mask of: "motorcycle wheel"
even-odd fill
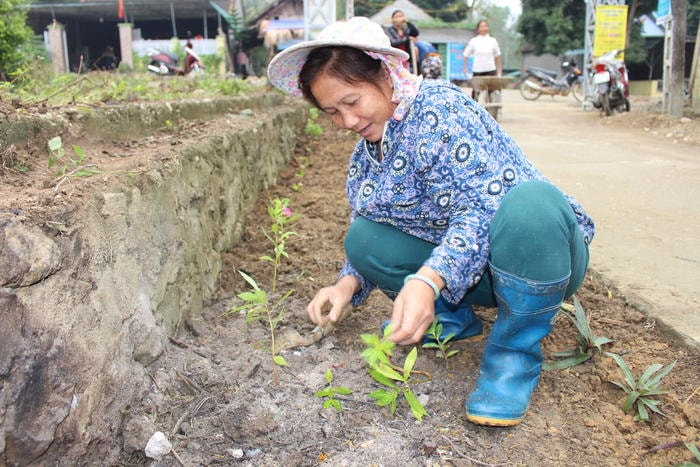
[[[539,98],[542,94],[542,92],[535,89],[526,83],[531,82],[538,87],[540,86],[538,79],[532,76],[528,76],[520,85],[520,92],[523,98],[527,100],[535,100]]]
[[[582,97],[583,93],[582,86],[581,82],[576,81],[578,82],[573,83],[571,87],[571,93],[576,100],[578,102],[582,102]]]
[[[610,116],[612,114],[612,110],[609,99],[609,95],[607,93],[605,94],[600,95],[600,100],[603,112],[604,111],[606,115],[606,116]]]

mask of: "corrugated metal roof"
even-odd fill
[[[127,20],[166,20],[171,18],[172,11],[177,19],[185,19],[211,17],[218,14],[210,4],[210,0],[123,0]],[[90,0],[80,1],[76,0],[70,1],[50,0],[48,1],[34,1],[29,4],[29,11],[53,14],[60,23],[61,18],[72,19],[82,19],[93,20],[101,18],[110,21],[118,21],[118,0]],[[213,0],[216,4],[223,8],[228,9],[229,0]]]

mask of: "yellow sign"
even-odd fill
[[[593,56],[597,58],[603,54],[615,50],[624,50],[625,46],[627,19],[628,6],[624,5],[619,6],[609,5],[600,5],[596,7],[594,36],[593,41]],[[620,54],[620,59],[624,60],[624,54]]]

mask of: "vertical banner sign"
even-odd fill
[[[620,6],[608,5],[600,5],[596,7],[595,20],[595,26],[593,44],[593,57],[597,58],[603,54],[615,50],[624,50],[625,45],[627,18],[628,7],[625,5]],[[624,54],[620,54],[620,59],[624,60]]]
[[[659,25],[663,24],[671,19],[671,0],[658,0],[657,9],[655,13],[656,17],[656,24]]]

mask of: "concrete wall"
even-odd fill
[[[240,238],[245,211],[251,207],[261,189],[275,182],[277,172],[291,158],[297,136],[306,122],[305,108],[274,93],[244,104],[253,111],[228,133],[205,136],[196,145],[167,147],[172,154],[137,177],[124,177],[89,194],[77,210],[64,213],[62,229],[41,228],[26,213],[0,211],[0,354],[0,464],[19,465],[37,464],[68,465],[82,458],[114,463],[122,414],[151,384],[147,366],[161,356],[167,339],[200,314],[204,301],[212,296],[221,267],[220,254]],[[119,125],[138,113],[126,108],[112,114],[112,129],[120,133]],[[168,104],[144,114],[156,121],[165,120],[173,108]],[[96,127],[100,115],[82,118],[86,128]],[[206,101],[201,108],[208,112],[217,105]]]

